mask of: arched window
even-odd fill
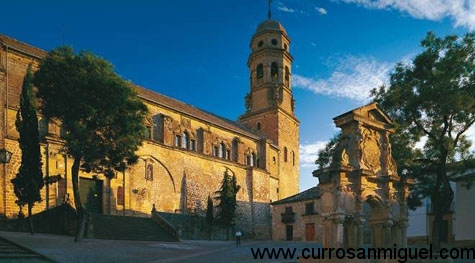
[[[232,146],[232,159],[234,162],[238,162],[239,153],[238,150],[239,139],[240,138],[236,137],[233,139]]]
[[[117,189],[117,197],[116,199],[117,205],[124,205],[124,190],[122,186],[118,186]]]
[[[152,138],[152,128],[150,126],[146,126],[145,135],[145,139],[147,140],[151,140]]]
[[[290,79],[290,74],[289,67],[287,66],[285,66],[285,80],[288,82]]]
[[[288,152],[287,147],[284,147],[284,162],[287,162],[288,158]]]
[[[251,164],[249,165],[254,166],[256,165],[256,155],[257,154],[253,153],[251,155]]]
[[[258,64],[257,68],[256,69],[256,78],[260,79],[261,78],[263,77],[263,64]]]
[[[189,136],[187,132],[184,132],[182,136],[182,148],[189,149]]]
[[[153,180],[153,166],[152,164],[148,164],[146,167],[145,176],[145,180],[151,180],[149,181]]]
[[[259,122],[257,122],[257,130],[261,130],[261,123]]]
[[[271,77],[273,78],[278,77],[278,66],[276,62],[272,62],[271,67]]]
[[[244,157],[246,157],[245,161],[245,165],[251,165],[251,156],[252,155],[248,154]]]
[[[226,153],[226,147],[223,141],[220,145],[219,150],[219,157],[221,158],[225,158],[226,156],[225,157]]]

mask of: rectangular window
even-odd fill
[[[310,203],[306,203],[305,206],[305,215],[310,215],[314,214],[314,202]]]
[[[123,207],[124,203],[124,190],[122,186],[118,186],[117,191],[117,205],[122,205]]]
[[[218,156],[218,154],[219,150],[217,146],[214,146],[213,149],[213,156]]]
[[[175,146],[177,147],[181,147],[181,136],[177,135],[175,135]]]

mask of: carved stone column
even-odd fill
[[[384,244],[385,245],[384,247],[388,248],[392,247],[393,244],[390,243],[392,243],[391,232],[391,228],[393,224],[393,222],[392,221],[388,221],[382,224],[384,229],[384,239],[385,237]]]
[[[338,215],[333,220],[336,226],[334,237],[333,248],[344,248],[345,246],[344,234],[344,230],[345,216],[343,215]]]
[[[399,225],[400,227],[400,243],[399,245],[404,248],[408,247],[407,246],[407,229],[409,225],[407,219],[400,221]]]
[[[363,247],[364,243],[364,225],[366,221],[364,215],[365,214],[359,214],[355,220],[355,224],[356,224],[355,228],[357,233],[356,237],[356,241],[355,248],[359,248]]]
[[[333,236],[332,234],[333,230],[333,226],[334,224],[332,220],[328,218],[324,218],[323,223],[323,247],[329,248],[333,246]]]
[[[370,222],[373,232],[373,247],[386,248],[392,247],[391,240],[391,227],[393,223],[392,220],[380,220],[376,221]]]
[[[392,226],[391,229],[391,245],[396,245],[397,247],[401,247],[401,234],[400,221],[394,221]]]

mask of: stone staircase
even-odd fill
[[[175,242],[179,241],[177,237],[171,234],[169,230],[150,218],[119,216],[96,214],[91,213],[87,231],[87,237],[100,239],[131,240],[154,241],[160,241]]]
[[[44,256],[24,247],[10,241],[4,238],[0,237],[0,262],[32,262],[30,263],[37,262],[54,262]]]

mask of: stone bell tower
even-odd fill
[[[291,79],[291,66],[293,58],[289,52],[290,40],[283,26],[277,21],[273,20],[269,19],[259,24],[250,44],[251,52],[248,62],[250,77],[250,92],[245,96],[246,113],[240,117],[240,122],[264,135],[274,143],[279,149],[279,156],[271,157],[272,161],[267,163],[278,166],[278,175],[272,175],[279,179],[278,194],[279,199],[298,193],[299,189],[299,122],[294,114],[295,102],[292,94]]]

